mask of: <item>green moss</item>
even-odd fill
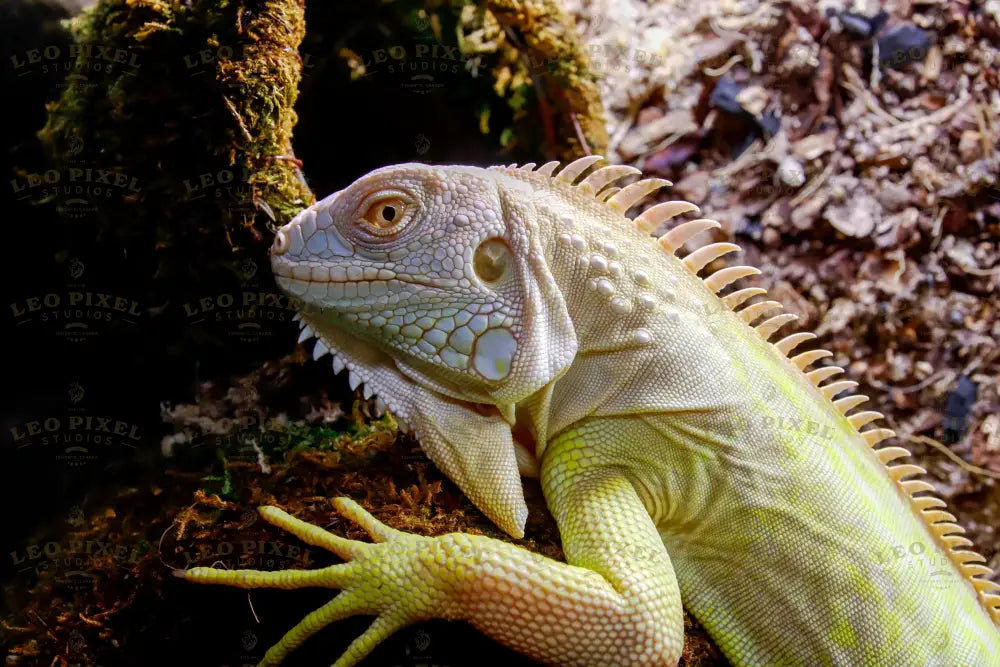
[[[520,114],[514,114],[516,119],[527,120],[524,110],[536,107],[541,117],[545,150],[539,152],[556,155],[564,159],[571,159],[587,153],[601,154],[607,149],[608,137],[597,77],[592,71],[573,22],[557,0],[539,0],[531,3],[512,0],[487,0],[482,3],[503,30],[500,40],[505,44],[506,58],[495,73],[499,80],[510,81],[504,88],[510,104]],[[531,136],[528,127],[518,126],[518,136]],[[538,99],[533,101],[525,90],[529,85]]]
[[[270,241],[269,226],[283,223],[314,199],[290,153],[301,62],[296,51],[305,31],[302,0],[241,0],[233,2],[161,0],[101,0],[73,21],[72,28],[79,54],[76,67],[81,71],[99,48],[121,55],[122,61],[88,77],[85,85],[70,85],[49,110],[49,119],[40,136],[56,169],[82,164],[122,174],[134,187],[124,196],[100,203],[97,230],[136,252],[154,254],[158,263],[157,276],[177,278],[192,264],[209,273],[221,261],[232,261],[234,252],[262,257]]]

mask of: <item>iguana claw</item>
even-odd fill
[[[363,528],[375,542],[369,543],[343,538],[294,517],[277,507],[265,506],[259,508],[260,515],[270,523],[286,530],[308,544],[329,550],[347,561],[316,570],[286,570],[273,572],[253,570],[224,570],[207,567],[198,567],[175,573],[191,582],[228,585],[243,588],[279,588],[328,587],[342,590],[333,600],[309,614],[268,650],[259,667],[275,666],[307,639],[330,623],[356,615],[376,615],[375,620],[364,633],[351,643],[333,667],[348,667],[359,662],[382,641],[404,626],[426,618],[448,616],[448,602],[452,588],[429,574],[442,571],[434,565],[440,541],[453,536],[434,538],[407,534],[385,525],[351,499],[341,497],[333,500],[337,511]]]

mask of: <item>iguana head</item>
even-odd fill
[[[547,268],[529,191],[515,192],[525,185],[480,168],[405,164],[378,169],[309,208],[279,230],[272,249],[272,268],[281,288],[312,306],[306,316],[315,331],[331,325],[390,354],[405,374],[442,393],[473,402],[503,405],[518,402],[551,381],[571,360],[575,352],[575,338],[566,308]]]
[[[305,210],[278,231],[272,250],[272,267],[279,286],[302,303],[303,336],[316,335],[315,357],[331,350],[335,370],[349,368],[352,388],[363,382],[367,395],[374,391],[397,417],[410,424],[431,459],[498,525],[512,535],[521,536],[527,513],[511,429],[516,405],[555,380],[569,366],[576,352],[576,337],[567,308],[545,261],[545,241],[528,185],[482,168],[404,164],[376,170]]]

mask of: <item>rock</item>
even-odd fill
[[[807,161],[815,159],[833,150],[836,145],[836,140],[838,133],[836,129],[830,129],[828,131],[807,136],[793,143],[791,147],[792,154],[797,157]]]
[[[884,217],[876,228],[876,245],[881,248],[887,248],[900,246],[904,247],[908,245],[910,240],[919,235],[917,231],[919,216],[919,210],[913,207],[909,207],[899,213]]]
[[[778,166],[776,173],[781,182],[794,188],[802,187],[806,180],[805,173],[802,164],[794,158],[789,156],[782,159]]]
[[[970,164],[983,156],[982,149],[982,138],[979,132],[971,130],[962,131],[959,142],[958,147],[959,156],[964,164]]]
[[[803,230],[809,229],[813,227],[815,221],[821,210],[825,207],[829,200],[829,196],[828,191],[824,188],[820,188],[801,203],[793,208],[791,212],[790,217],[793,226],[798,229]]]
[[[882,208],[888,212],[897,212],[901,210],[911,203],[913,198],[908,188],[898,183],[886,182],[878,190],[875,195]]]
[[[697,171],[685,177],[674,185],[674,191],[682,198],[697,204],[706,200],[708,195],[709,177],[709,173],[705,171]]]
[[[741,108],[756,116],[762,114],[769,100],[769,96],[766,90],[760,86],[754,85],[745,88],[737,93],[736,100]]]
[[[871,235],[875,227],[876,216],[880,208],[877,202],[870,196],[866,194],[856,194],[841,205],[831,206],[826,209],[823,216],[835,229],[848,236],[859,238],[867,237]]]

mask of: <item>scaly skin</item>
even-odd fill
[[[881,415],[854,410],[864,397],[830,400],[855,384],[835,381],[818,386],[840,369],[800,370],[828,352],[786,355],[812,335],[797,334],[770,344],[767,339],[793,316],[780,315],[749,326],[779,305],[764,301],[733,311],[760,289],[715,294],[754,269],[726,269],[702,280],[697,274],[709,261],[736,247],[714,243],[679,260],[673,253],[688,237],[717,225],[709,220],[684,223],[656,241],[648,233],[673,215],[697,209],[683,202],[661,203],[629,222],[623,212],[665,182],[646,180],[622,189],[605,187],[637,170],[610,166],[578,179],[597,159],[584,158],[551,177],[555,166],[483,169],[406,164],[377,170],[305,211],[278,232],[271,260],[280,286],[302,301],[303,338],[316,335],[315,357],[332,352],[334,369],[349,368],[352,387],[361,383],[416,433],[427,453],[493,521],[513,536],[522,536],[526,512],[519,475],[537,475],[559,526],[569,564],[558,563],[498,540],[461,534],[422,538],[385,527],[349,500],[338,499],[337,508],[367,528],[376,545],[341,539],[272,508],[262,508],[263,517],[349,561],[315,572],[230,572],[198,567],[183,574],[190,581],[252,587],[330,586],[343,592],[288,633],[261,663],[272,665],[329,622],[358,613],[377,618],[336,664],[354,665],[385,637],[406,624],[429,618],[462,619],[511,647],[545,662],[581,665],[675,665],[682,647],[681,597],[734,664],[1000,665],[1000,590],[927,484],[910,478],[922,469],[886,463],[908,454],[899,447],[873,448],[891,431],[858,429]]]

